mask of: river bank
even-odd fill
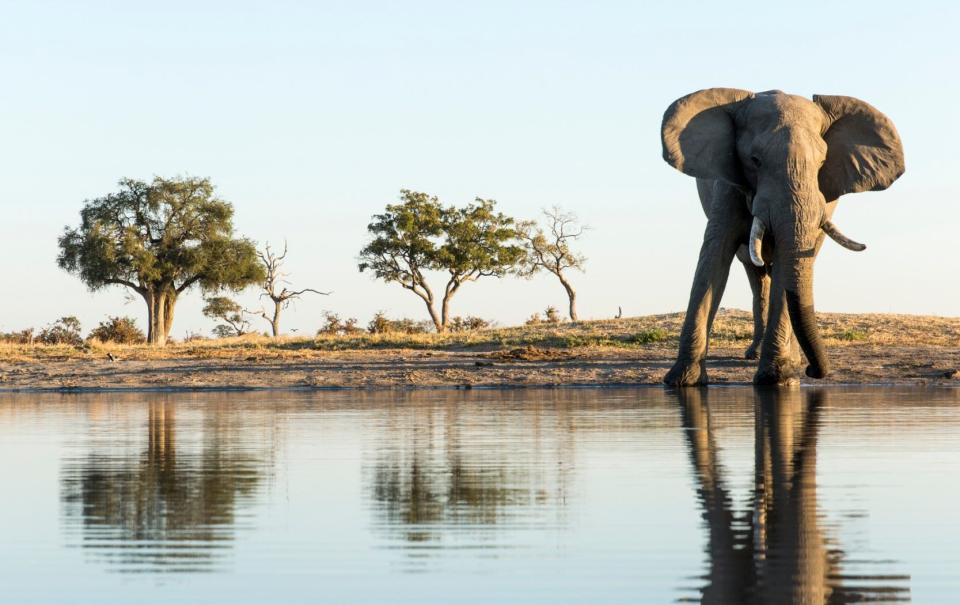
[[[626,319],[497,329],[450,335],[348,335],[276,340],[257,337],[177,343],[164,348],[91,344],[80,347],[0,344],[0,390],[75,390],[326,388],[509,387],[583,385],[657,385],[674,360],[682,313]],[[834,371],[828,380],[801,382],[823,384],[960,384],[960,319],[916,316],[821,314],[820,321]],[[744,311],[724,310],[717,317],[708,365],[711,383],[750,383],[757,361],[742,359],[751,333],[750,315]]]

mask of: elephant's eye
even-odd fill
[[[759,168],[761,167],[761,159],[757,156],[753,155],[755,156],[751,156],[751,160],[754,166],[754,167]]]

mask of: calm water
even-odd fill
[[[738,387],[672,392],[655,389],[371,393],[0,395],[0,603],[20,604],[205,603],[833,603],[880,602],[956,603],[960,585],[960,486],[960,390],[860,389],[761,391]]]

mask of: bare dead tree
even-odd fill
[[[527,253],[524,264],[519,272],[521,276],[529,277],[542,270],[546,270],[557,277],[567,294],[569,302],[569,316],[571,321],[577,321],[576,300],[576,292],[566,275],[568,269],[582,271],[587,258],[571,249],[571,244],[578,240],[588,228],[580,223],[575,214],[563,212],[559,206],[543,211],[545,226],[538,225],[533,220],[522,224],[520,229]]]
[[[266,276],[261,286],[263,291],[260,295],[261,299],[267,298],[273,302],[273,312],[263,309],[247,312],[262,316],[270,325],[273,337],[278,337],[280,333],[280,319],[282,310],[286,309],[292,301],[297,299],[307,292],[326,296],[331,292],[322,292],[312,288],[306,288],[299,290],[291,290],[286,287],[288,274],[282,271],[283,262],[288,252],[287,242],[285,240],[283,252],[279,255],[273,252],[269,244],[266,244],[263,250],[258,250],[257,255],[264,267]]]

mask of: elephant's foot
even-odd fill
[[[663,380],[664,384],[672,386],[698,386],[708,384],[708,379],[705,362],[701,360],[698,362],[686,362],[682,360],[678,360],[666,375]]]
[[[798,375],[801,365],[793,360],[785,359],[777,360],[770,364],[765,364],[758,368],[754,376],[753,383],[758,386],[763,385],[793,385],[799,382]]]
[[[759,358],[760,345],[760,341],[754,341],[747,349],[744,355],[744,359],[751,360],[755,360]]]

